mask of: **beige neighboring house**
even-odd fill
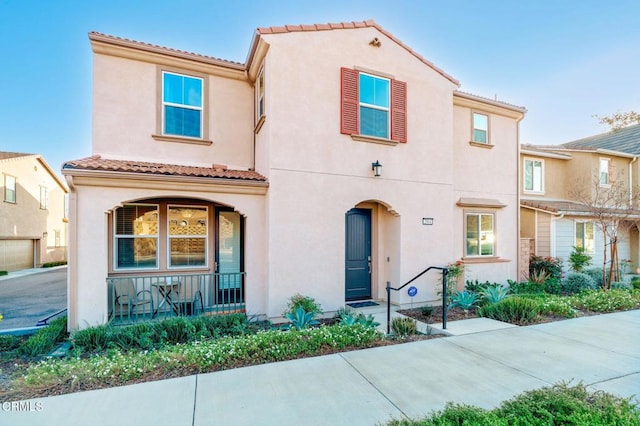
[[[183,309],[173,304],[178,296],[195,300],[193,305],[209,312],[243,311],[269,318],[280,318],[289,298],[297,292],[314,298],[329,313],[354,300],[386,300],[386,285],[399,286],[427,268],[462,261],[467,267],[466,278],[504,282],[518,276],[518,126],[526,111],[521,107],[461,92],[457,81],[372,21],[257,28],[244,64],[97,33],[88,34],[94,54],[93,129],[92,156],[66,163],[62,169],[70,189],[69,328],[74,329],[103,323],[123,315],[154,317]],[[429,272],[414,283],[419,293],[412,299],[405,290],[391,294],[393,304],[438,302],[439,272]],[[118,305],[119,292],[133,284],[139,304]]]
[[[637,187],[640,170],[637,158],[640,148],[640,126],[633,126],[618,132],[611,132],[556,146],[537,147],[526,145],[521,146],[521,225],[520,232],[523,247],[529,247],[531,254],[563,258],[565,271],[569,269],[568,258],[574,247],[583,247],[592,258],[592,266],[599,267],[603,265],[605,244],[609,243],[591,210],[575,198],[575,190],[580,187],[593,194],[610,190],[613,185],[630,198],[632,189]],[[634,212],[628,216],[630,226],[624,227],[618,236],[618,256],[623,271],[634,272],[640,266],[638,226],[631,223],[640,221],[640,212]],[[523,262],[521,273],[525,274],[526,266]],[[606,260],[610,261],[609,251]]]
[[[68,192],[66,185],[49,166],[41,155],[0,151],[0,176],[2,188],[2,203],[0,203],[0,270],[13,271],[37,267],[47,262],[67,261],[67,219],[65,215],[65,197]]]

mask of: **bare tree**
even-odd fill
[[[611,282],[620,281],[618,250],[618,243],[621,235],[625,234],[632,228],[637,225],[637,218],[640,217],[640,212],[634,208],[640,199],[640,193],[637,188],[629,188],[625,181],[619,177],[605,185],[600,181],[600,176],[596,176],[591,182],[577,181],[569,190],[569,197],[584,205],[585,209],[594,220],[603,233],[604,237],[602,283],[603,289],[611,289]],[[607,272],[608,257],[611,266]]]
[[[633,111],[629,111],[627,112],[619,112],[609,115],[602,116],[594,115],[595,118],[598,119],[601,124],[605,124],[610,126],[612,131],[617,131],[625,127],[635,124],[640,124],[640,113]]]

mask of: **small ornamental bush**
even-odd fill
[[[571,273],[561,282],[562,292],[565,294],[577,294],[583,291],[587,290],[591,290],[596,289],[597,285],[591,276],[583,273]]]
[[[593,267],[591,268],[587,268],[582,271],[582,273],[589,275],[594,281],[597,287],[602,287],[603,281],[603,271],[602,267]],[[606,276],[608,277],[609,270],[606,271]]]
[[[534,300],[517,296],[513,296],[494,304],[484,306],[479,308],[477,312],[479,316],[520,325],[524,325],[532,323],[537,317],[540,311],[538,303]]]
[[[8,271],[4,270],[0,270],[0,276],[4,276],[8,275]]]
[[[640,277],[638,276],[634,276],[631,280],[631,285],[633,289],[640,289]]]
[[[415,319],[407,317],[396,317],[391,320],[390,327],[393,332],[393,334],[399,338],[405,338],[409,336],[414,335],[418,333],[417,328],[417,323]]]
[[[614,289],[606,291],[598,290],[585,292],[572,298],[572,303],[579,309],[584,309],[595,312],[612,312],[621,310],[638,309],[640,306],[640,291],[637,290],[631,291],[620,289]]]
[[[48,268],[58,266],[67,265],[67,261],[56,261],[52,262],[49,262],[42,264],[42,268]]]
[[[22,343],[22,339],[16,336],[10,335],[0,335],[0,353],[4,353],[12,351],[18,349]]]
[[[299,308],[303,308],[305,312],[313,314],[313,317],[315,317],[323,312],[320,304],[317,303],[313,298],[296,293],[290,299],[287,305],[287,309],[282,315],[286,317],[288,313],[294,315]]]
[[[53,349],[56,344],[62,342],[67,336],[66,328],[67,326],[67,316],[53,320],[50,324],[39,330],[22,344],[19,349],[22,354],[31,357],[36,357],[46,355]]]
[[[583,383],[573,386],[561,383],[553,386],[527,391],[518,395],[512,399],[504,402],[496,408],[489,410],[473,406],[449,402],[443,410],[433,412],[424,418],[415,420],[407,419],[389,421],[388,426],[505,426],[516,425],[521,426],[554,425],[607,426],[616,425],[623,426],[640,425],[640,411],[637,404],[629,398],[622,398],[600,391],[590,392]]]
[[[546,278],[553,278],[560,279],[562,276],[562,259],[553,257],[549,257],[531,256],[530,259],[529,269],[529,273],[532,277],[541,274],[543,271],[546,275]]]
[[[592,257],[585,253],[585,247],[576,247],[574,246],[571,254],[570,255],[568,260],[571,266],[571,269],[576,272],[582,272],[584,268],[585,268],[591,264]]]

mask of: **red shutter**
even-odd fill
[[[407,141],[407,119],[406,115],[407,107],[407,92],[406,83],[398,80],[391,80],[391,139],[399,142],[406,143]]]
[[[359,98],[358,93],[358,71],[346,68],[341,68],[341,134],[358,134],[359,130],[358,121]]]

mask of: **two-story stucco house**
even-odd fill
[[[386,285],[398,286],[430,266],[464,261],[468,278],[501,281],[518,276],[518,127],[526,109],[460,92],[458,82],[374,22],[364,22],[260,28],[256,31],[245,63],[238,63],[96,33],[89,34],[94,56],[93,156],[64,164],[63,172],[70,186],[71,256],[69,279],[69,324],[72,329],[105,322],[117,313],[119,292],[133,284],[139,304],[132,304],[127,314],[155,316],[169,311],[176,299],[185,295],[204,311],[240,310],[272,318],[281,316],[289,297],[297,293],[313,297],[330,313],[355,300],[386,299]],[[437,300],[439,274],[427,274],[417,281],[415,303]],[[393,303],[410,303],[410,297],[405,292],[392,294]]]
[[[610,132],[556,146],[537,147],[524,145],[521,149],[521,237],[529,241],[531,252],[537,255],[559,257],[565,260],[565,269],[569,268],[567,261],[574,247],[581,247],[591,256],[593,266],[602,266],[605,259],[605,249],[611,242],[605,235],[593,209],[585,205],[585,201],[601,202],[617,209],[617,215],[626,217],[617,237],[618,247],[618,258],[623,270],[634,273],[639,265],[639,247],[638,228],[634,223],[640,220],[640,212],[631,210],[637,206],[629,205],[637,196],[639,170],[637,158],[640,153],[640,126],[633,126],[616,132]],[[612,259],[607,247],[607,263]],[[620,194],[609,195],[612,189]],[[608,210],[603,210],[606,219]],[[629,210],[621,213],[620,208]]]
[[[11,271],[36,267],[48,262],[65,261],[67,253],[67,222],[65,206],[65,196],[68,190],[65,184],[50,167],[41,155],[9,152],[0,152],[0,185],[2,189],[0,208],[0,270]]]

